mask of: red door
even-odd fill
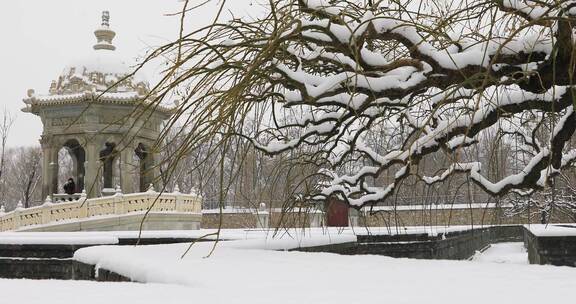
[[[349,208],[346,203],[335,198],[330,198],[326,201],[327,219],[327,226],[332,227],[348,227],[348,216]]]

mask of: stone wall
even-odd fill
[[[524,242],[528,252],[528,258],[531,264],[538,264],[542,265],[546,264],[560,266],[576,266],[576,236],[536,236],[528,229],[524,229]]]
[[[94,278],[94,267],[68,259],[10,259],[0,258],[0,278],[13,279],[28,279],[43,280],[47,279],[68,280],[90,280]]]
[[[299,251],[314,252],[328,252],[349,255],[367,254],[382,255],[400,258],[435,259],[443,259],[460,260],[470,258],[476,251],[481,250],[490,244],[505,241],[522,241],[522,226],[496,226],[477,229],[473,229],[457,232],[451,232],[441,236],[429,236],[425,234],[407,235],[394,235],[359,236],[357,242],[294,249]]]
[[[227,229],[250,228],[255,228],[257,223],[257,214],[245,212],[240,213],[203,213],[202,218],[201,224],[201,228],[206,229],[217,229],[220,225],[220,217],[222,217],[222,223],[221,228]]]
[[[528,214],[521,214],[513,216],[505,216],[506,209],[502,208],[455,208],[453,209],[417,209],[413,210],[379,211],[371,214],[367,213],[361,214],[359,220],[359,225],[371,227],[404,226],[444,226],[467,225],[473,224],[478,226],[489,225],[512,225],[517,224],[540,223],[540,217],[534,214],[528,219]],[[569,223],[574,221],[564,214],[558,212],[552,214],[549,219],[550,223]]]
[[[202,218],[201,228],[206,229],[215,229],[219,227],[220,218],[222,215],[222,224],[221,228],[232,229],[251,228],[255,228],[267,226],[271,228],[300,228],[317,227],[323,225],[323,214],[315,212],[252,212],[248,209],[236,212],[232,212],[226,211],[221,214],[212,211],[203,213]],[[268,223],[266,223],[266,216],[268,219]]]
[[[460,208],[426,209],[381,210],[373,213],[367,212],[351,212],[350,221],[356,226],[380,227],[401,226],[445,226],[468,225],[480,226],[493,225],[510,225],[534,223],[541,223],[538,215],[533,213],[529,220],[526,213],[513,216],[505,216],[506,208]],[[323,213],[317,212],[287,212],[271,211],[269,222],[272,228],[297,228],[322,226],[326,222]],[[223,213],[222,228],[256,228],[258,219],[262,214],[252,213],[248,208],[241,211]],[[201,228],[217,228],[220,216],[216,211],[203,214]],[[573,221],[568,215],[557,212],[550,215],[550,223],[569,223]]]

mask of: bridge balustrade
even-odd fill
[[[184,194],[179,192],[169,193],[160,193],[150,191],[146,192],[126,194],[118,193],[113,196],[89,199],[84,195],[77,200],[67,201],[55,204],[48,200],[42,205],[29,208],[18,208],[11,212],[0,214],[0,231],[11,231],[38,226],[101,217],[109,217],[126,215],[136,213],[142,213],[147,211],[163,213],[177,212],[184,213],[201,213],[201,197],[193,194]]]

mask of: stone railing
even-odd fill
[[[77,193],[73,194],[53,194],[52,198],[52,202],[57,203],[55,202],[60,202],[75,201],[79,200],[82,198],[82,194],[80,193]]]
[[[148,191],[141,193],[123,194],[119,192],[112,196],[92,199],[87,199],[85,194],[81,195],[80,199],[68,202],[54,203],[48,198],[43,205],[25,209],[19,205],[13,212],[5,213],[0,208],[0,231],[12,231],[34,226],[70,222],[99,217],[111,217],[147,211],[155,212],[176,213],[201,213],[201,197],[194,194],[184,194],[177,191],[170,193],[160,193],[153,191]]]

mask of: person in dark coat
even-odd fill
[[[67,182],[63,185],[64,192],[69,195],[71,195],[75,193],[76,192],[76,188],[75,183],[73,178],[69,178]]]

